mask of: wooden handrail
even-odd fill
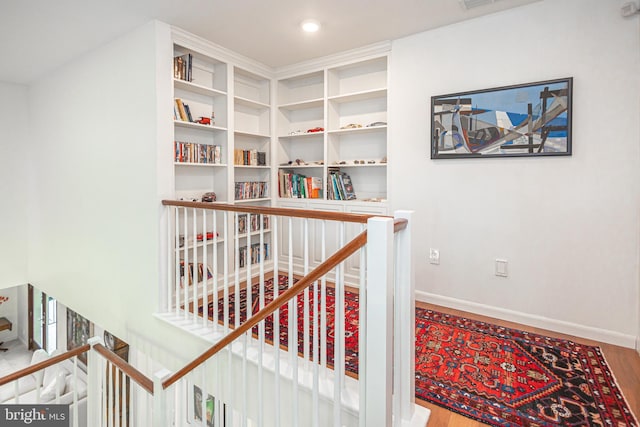
[[[295,297],[307,287],[330,271],[367,243],[367,231],[365,230],[339,250],[291,287],[285,291],[249,319],[228,334],[222,339],[194,360],[161,383],[164,390],[176,382],[211,357],[217,353],[285,304],[290,300]]]
[[[129,377],[144,389],[150,394],[154,395],[153,382],[148,377],[101,344],[95,344],[93,347],[98,353],[115,365]]]
[[[408,219],[404,218],[398,218],[394,219],[394,233],[396,233],[402,230],[406,229],[406,228],[408,224]]]
[[[87,344],[59,355],[51,357],[41,362],[29,366],[25,368],[0,378],[0,386],[1,386],[24,377],[68,359],[70,358],[86,352],[90,350],[91,346]]]
[[[387,217],[389,216],[323,211],[302,209],[278,208],[262,206],[240,205],[227,204],[223,203],[197,202],[169,200],[163,200],[162,204],[166,206],[173,206],[204,209],[212,209],[224,211],[282,216],[327,220],[357,223],[366,223],[369,218],[376,217]]]

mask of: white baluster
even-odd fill
[[[193,208],[192,211],[193,212],[192,219],[193,223],[192,230],[193,237],[192,235],[193,247],[192,246],[193,255],[193,259],[192,298],[192,310],[193,312],[192,317],[194,325],[197,321],[197,311],[196,306],[198,299],[198,288],[200,283],[199,278],[198,246],[197,231],[197,209]],[[189,311],[189,309],[187,304],[185,300],[185,311]],[[203,241],[203,245],[206,245],[206,241]]]
[[[281,426],[281,412],[280,383],[280,352],[279,348],[280,344],[280,310],[278,309],[274,312],[273,329],[274,362],[275,382],[275,406],[276,404],[274,426]],[[272,217],[272,237],[273,245],[272,249],[273,259],[273,299],[275,300],[279,294],[279,249],[278,240],[279,242],[278,227],[280,217]]]
[[[293,409],[292,419],[294,427],[298,425],[299,411],[298,384],[298,365],[297,324],[297,297],[293,297],[288,303],[289,307],[288,331],[289,343],[288,349],[292,368],[292,403]],[[288,280],[288,286],[290,289],[293,285],[293,220],[289,216],[289,249]]]
[[[358,367],[359,389],[359,404],[360,412],[359,423],[360,427],[366,427],[366,419],[363,408],[366,406],[366,392],[367,388],[366,383],[366,343],[367,327],[366,323],[367,303],[366,272],[366,245],[360,249],[360,262],[359,293],[359,308],[358,331],[359,336],[358,345]],[[360,231],[365,231],[366,226],[362,223]]]
[[[203,328],[207,326],[208,318],[208,296],[207,287],[209,266],[208,259],[208,244],[207,213],[207,209],[202,209],[203,217],[202,231],[203,237],[203,270],[202,281],[203,285],[202,290],[203,299],[202,308],[203,312],[202,317]],[[194,303],[194,312],[196,316],[198,315],[199,305],[196,300]]]
[[[175,222],[174,226],[175,230],[175,236],[174,251],[173,255],[174,259],[174,272],[175,278],[174,283],[175,305],[175,313],[177,317],[179,313],[180,301],[180,255],[181,251],[179,243],[179,237],[180,221],[179,208],[175,206],[175,217],[174,215]]]
[[[186,319],[188,316],[188,311],[187,307],[188,299],[189,278],[190,274],[189,263],[188,238],[188,211],[186,207],[184,210],[184,238],[183,242],[184,264],[184,275],[183,280],[184,302],[183,300],[184,308],[184,318]]]

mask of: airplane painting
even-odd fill
[[[561,79],[469,92],[435,96],[431,98],[432,114],[431,159],[471,157],[533,156],[571,155],[571,124],[572,78]]]

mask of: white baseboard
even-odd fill
[[[546,329],[552,331],[630,348],[635,348],[640,354],[640,337],[624,334],[617,332],[544,317],[540,316],[477,303],[416,290],[416,300],[455,309],[523,324],[529,326]]]

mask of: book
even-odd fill
[[[349,175],[345,173],[341,174],[341,180],[342,180],[345,197],[345,200],[355,200],[356,196],[351,179]]]

